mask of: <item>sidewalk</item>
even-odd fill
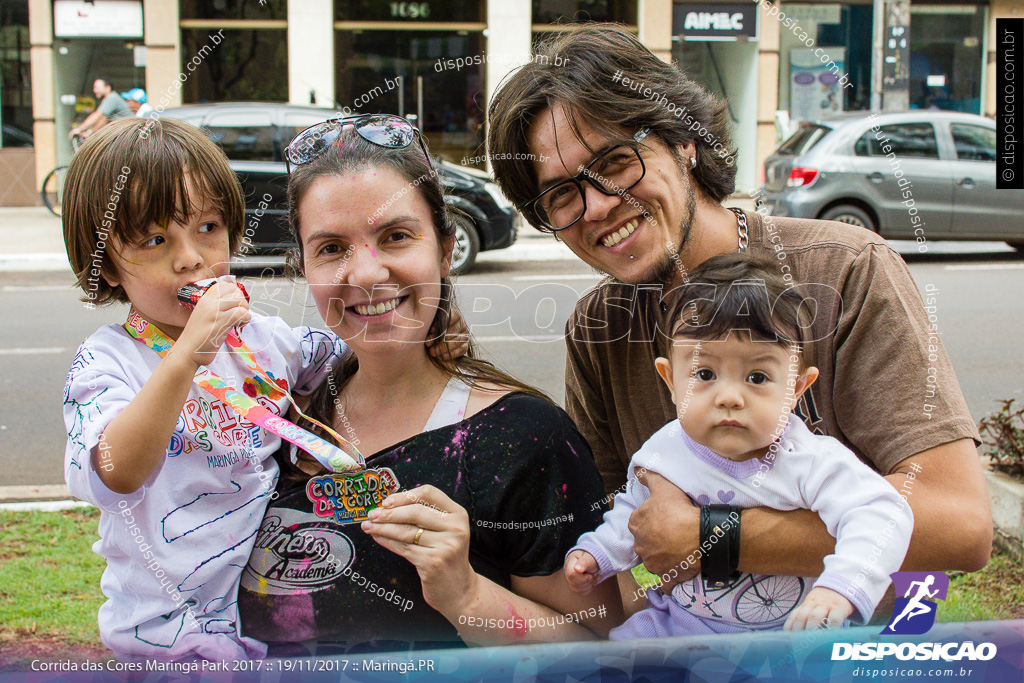
[[[0,271],[70,271],[64,244],[61,221],[44,207],[0,208]],[[519,229],[517,242],[511,248],[481,253],[480,262],[505,262],[571,260],[576,258],[565,245],[557,242],[548,234],[540,233],[523,221]],[[728,199],[724,205],[754,211],[753,201],[748,195],[741,193]],[[280,257],[249,257],[246,261],[255,268],[282,262]]]
[[[61,221],[44,207],[27,207],[25,208],[0,208],[0,271],[46,271],[63,270],[70,271],[64,244]]]

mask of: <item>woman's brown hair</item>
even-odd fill
[[[417,143],[403,148],[386,148],[366,141],[349,129],[342,133],[343,146],[334,144],[320,157],[292,169],[288,185],[289,212],[290,226],[298,246],[289,255],[289,263],[300,272],[303,261],[299,205],[315,180],[327,176],[341,176],[361,172],[370,167],[384,167],[392,169],[404,178],[419,192],[429,208],[439,241],[444,244],[454,239],[455,229],[439,178]],[[462,357],[448,361],[428,354],[431,363],[448,374],[459,378],[474,387],[490,384],[551,400],[539,390],[520,381],[477,356],[471,339],[470,347]],[[339,366],[334,372],[311,396],[308,414],[318,420],[328,422],[333,419],[338,392],[358,369],[358,361],[353,355]],[[440,302],[428,332],[428,339],[442,339],[449,326],[452,311],[456,306],[451,278],[441,278]]]
[[[563,107],[574,135],[582,142],[581,123],[585,123],[613,144],[634,145],[632,135],[646,126],[666,144],[680,166],[688,170],[709,198],[720,202],[735,190],[735,150],[732,144],[727,103],[684,76],[676,67],[659,59],[632,34],[620,28],[603,24],[585,24],[558,34],[539,45],[531,61],[510,75],[491,100],[488,115],[487,140],[497,184],[533,226],[539,225],[538,217],[526,209],[526,203],[540,192],[533,164],[520,159],[529,152],[528,133],[538,114],[558,104]],[[691,142],[695,143],[697,164],[690,172],[690,163],[683,165],[675,147]]]
[[[125,118],[110,123],[88,138],[72,159],[67,173],[62,204],[62,223],[67,254],[79,285],[85,293],[82,300],[95,305],[129,301],[121,285],[112,288],[101,275],[107,275],[116,279],[118,274],[110,255],[112,235],[121,245],[142,239],[151,223],[166,227],[171,221],[184,222],[206,201],[217,207],[227,228],[232,253],[240,246],[244,227],[244,205],[241,187],[224,154],[204,133],[188,124],[170,119]]]

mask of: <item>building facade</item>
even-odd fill
[[[4,126],[0,146],[0,206],[31,204],[46,173],[72,156],[66,132],[95,106],[90,89],[97,75],[112,79],[118,92],[142,86],[156,109],[192,103],[254,100],[310,104],[359,112],[387,111],[417,118],[433,149],[454,161],[483,154],[485,105],[504,76],[528,59],[532,44],[585,20],[616,22],[635,32],[648,47],[712,91],[727,96],[739,150],[737,191],[747,192],[760,182],[761,163],[793,121],[879,106],[875,82],[887,62],[902,72],[907,107],[954,109],[994,115],[992,35],[997,17],[1024,16],[1022,0],[963,2],[886,0],[910,10],[902,24],[879,19],[882,0],[816,1],[718,0],[426,0],[420,3],[371,0],[0,0],[0,112]]]

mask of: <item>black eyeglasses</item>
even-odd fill
[[[553,233],[566,229],[580,220],[586,214],[586,193],[582,183],[587,182],[603,194],[610,196],[623,194],[641,181],[646,173],[645,165],[637,147],[628,145],[620,145],[599,155],[574,176],[550,186],[524,205],[524,211],[536,218],[533,225],[540,231]],[[643,128],[632,137],[638,145],[650,132],[650,128]]]
[[[385,148],[400,149],[412,144],[413,139],[417,139],[429,165],[433,167],[420,133],[410,122],[399,116],[387,114],[363,114],[332,119],[316,124],[300,132],[285,149],[286,170],[290,173],[290,165],[300,165],[308,163],[321,156],[340,138],[345,126],[352,125],[356,133],[366,141]]]

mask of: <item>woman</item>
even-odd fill
[[[418,648],[460,644],[496,644],[601,638],[622,619],[616,582],[607,582],[586,597],[571,594],[560,571],[565,554],[579,536],[599,524],[603,488],[589,449],[565,413],[536,391],[469,353],[455,361],[431,358],[423,343],[448,328],[452,291],[448,278],[454,237],[439,181],[419,134],[403,119],[376,114],[320,124],[300,134],[288,148],[290,216],[299,247],[299,261],[324,322],[353,348],[354,355],[311,397],[310,415],[327,422],[366,455],[367,477],[332,476],[304,452],[282,457],[277,499],[269,505],[238,597],[244,634],[272,643],[271,653],[290,654],[283,642],[317,643],[321,654],[333,643],[392,649],[413,641]],[[363,517],[362,510],[397,487],[362,523],[343,523]]]

